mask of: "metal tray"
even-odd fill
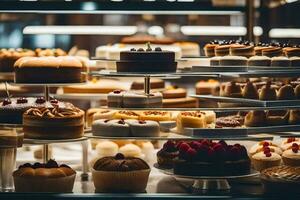
[[[65,143],[76,142],[80,142],[88,139],[88,138],[84,136],[84,137],[72,139],[68,139],[54,140],[48,140],[32,139],[24,138],[23,143],[24,144],[30,144],[39,145],[44,144],[61,143]]]

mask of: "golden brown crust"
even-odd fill
[[[18,68],[29,67],[52,67],[56,68],[65,67],[75,67],[82,68],[83,66],[82,62],[78,59],[76,57],[68,56],[62,56],[56,57],[50,56],[48,57],[23,57],[19,59],[15,62],[14,67]]]

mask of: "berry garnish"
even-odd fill
[[[270,151],[269,153],[265,153],[266,158],[267,157],[271,157],[272,155]]]
[[[168,140],[170,141],[166,141],[168,142],[164,143],[163,148],[168,150],[175,149],[176,149],[176,144],[172,141]]]
[[[45,167],[48,168],[58,168],[59,167],[56,161],[51,159],[46,163]]]
[[[107,123],[111,120],[109,119],[107,119],[103,122],[106,123]]]
[[[263,142],[263,146],[266,147],[270,145],[269,142],[265,142],[267,141]]]
[[[31,169],[32,165],[30,163],[26,163],[24,164],[19,166],[19,169],[22,168],[30,167]]]
[[[220,140],[218,143],[220,144],[224,147],[228,146],[227,145],[227,144],[224,140]]]
[[[179,147],[179,151],[182,152],[187,152],[187,151],[190,147],[187,143],[183,142]]]
[[[135,48],[131,48],[130,51],[136,51],[136,49]]]
[[[298,153],[299,149],[299,147],[292,147],[292,151],[295,153]]]
[[[27,103],[28,101],[26,98],[22,97],[17,99],[17,104]]]
[[[38,104],[42,104],[46,102],[47,101],[43,98],[45,97],[38,97],[36,100],[37,105]]]
[[[192,160],[196,157],[197,153],[197,151],[195,150],[196,149],[190,148],[186,151],[186,155],[187,159]]]
[[[192,141],[190,144],[190,146],[196,150],[197,150],[201,147],[201,143],[200,143],[196,141]]]
[[[293,142],[292,147],[294,147],[298,148],[300,146],[296,143],[294,143]]]
[[[4,99],[4,101],[2,103],[3,106],[8,105],[12,103],[10,100],[11,99],[6,99],[8,98]]]
[[[125,123],[126,122],[122,119],[118,121],[118,124],[120,124],[124,125]]]
[[[287,141],[287,143],[290,143],[296,141],[296,138],[288,138]]]
[[[118,153],[115,155],[115,159],[120,160],[125,159],[125,157],[122,153]]]
[[[136,51],[143,52],[145,50],[142,48],[140,48]]]
[[[138,123],[141,124],[146,124],[146,121],[142,120],[139,120]]]
[[[163,50],[159,47],[157,47],[156,46],[155,51],[161,51]]]
[[[58,104],[59,101],[57,99],[53,99],[49,101],[51,102],[49,103],[54,104]]]
[[[113,93],[116,94],[120,94],[121,92],[121,90],[114,90]]]

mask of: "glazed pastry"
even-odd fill
[[[253,56],[249,58],[248,61],[248,66],[270,66],[271,64],[271,59],[269,57],[265,56]]]
[[[290,62],[290,66],[292,67],[296,66],[294,67],[299,67],[300,65],[300,56],[294,56],[296,57],[291,57],[289,58]]]
[[[290,110],[289,120],[289,124],[300,124],[300,110]]]
[[[160,121],[170,121],[172,120],[171,115],[171,113],[166,111],[152,111],[148,110],[150,111],[144,111],[140,113],[140,115],[139,119],[142,120],[150,120],[159,122]]]
[[[292,100],[296,99],[295,93],[293,87],[289,84],[287,84],[283,86],[278,90],[277,96],[277,100]]]
[[[254,46],[250,45],[246,45],[240,44],[238,45],[231,45],[230,50],[230,55],[235,56],[239,56],[248,57],[248,58],[255,55],[254,48]]]
[[[117,119],[139,119],[140,115],[136,112],[132,111],[120,110],[121,111],[117,111],[114,115],[114,118]]]
[[[254,127],[265,126],[266,124],[266,115],[264,111],[256,110],[248,112],[246,116],[245,117],[245,122],[244,122],[247,127]]]
[[[177,150],[176,143],[173,141],[166,141],[168,142],[164,143],[162,150],[161,148],[157,153],[157,162],[160,167],[165,168],[171,168],[173,167],[174,159],[176,159],[178,157],[179,153],[178,148]]]
[[[261,89],[259,93],[259,100],[268,101],[272,100],[276,100],[277,98],[276,89],[271,86],[271,82],[269,80]]]
[[[291,137],[292,138],[288,138],[283,141],[280,147],[283,149],[281,150],[286,150],[291,148],[293,143],[298,143],[296,144],[300,145],[300,140],[299,138]]]
[[[223,44],[216,46],[214,50],[215,50],[215,56],[225,56],[229,55],[229,53],[230,45],[226,44]]]
[[[208,57],[212,57],[215,56],[215,49],[219,44],[219,42],[218,41],[215,41],[211,42],[205,45],[204,48],[205,55]]]
[[[281,162],[281,157],[279,154],[272,152],[271,152],[270,148],[266,147],[265,147],[263,151],[264,152],[261,152],[257,153],[252,156],[252,163],[255,170],[260,171],[264,170],[264,169],[276,166],[279,166]]]
[[[143,160],[138,158],[128,157],[127,158],[122,154],[119,153],[113,157],[107,157],[101,158],[97,160],[92,169],[92,173],[95,189],[96,187],[96,192],[144,192],[147,185],[148,179],[150,172],[150,168],[147,163]]]
[[[170,86],[172,87],[169,87],[164,91],[162,93],[164,99],[180,98],[185,98],[187,96],[187,92],[186,89],[182,88],[178,88],[174,86]]]
[[[46,163],[36,163],[32,165],[29,163],[20,166],[17,170],[13,172],[14,184],[16,192],[42,192],[63,193],[68,193],[72,192],[75,179],[76,173],[73,169],[66,165],[65,164],[59,165],[54,160],[50,160]]]
[[[220,96],[229,97],[237,98],[241,98],[242,97],[242,93],[241,88],[240,86],[235,83],[237,82],[232,81],[231,82],[227,82],[225,85],[221,85],[221,87]]]
[[[268,125],[273,126],[284,125],[288,124],[289,115],[289,111],[285,110],[270,110],[266,111],[266,120]]]
[[[274,57],[278,56],[282,56],[283,52],[281,47],[275,46],[271,46],[267,48],[263,48],[262,51],[261,50],[263,56]]]
[[[285,165],[294,166],[300,166],[300,153],[299,144],[297,143],[292,143],[291,149],[289,149],[283,152],[282,157],[283,162]]]
[[[130,129],[128,124],[123,120],[122,119],[116,120],[101,119],[93,122],[92,127],[92,131],[93,135],[98,136],[117,137],[126,137],[130,136]]]
[[[241,116],[237,115],[233,115],[231,116],[219,117],[216,119],[216,123],[215,128],[227,128],[242,127],[244,123],[244,118]]]
[[[247,66],[247,59],[246,57],[238,56],[225,56],[221,58],[220,57],[219,65],[222,66]]]
[[[244,98],[253,99],[258,99],[258,92],[256,87],[252,82],[248,81],[245,87],[243,88],[242,93],[242,94]]]
[[[160,132],[160,127],[158,123],[159,122],[153,121],[145,120],[137,120],[129,119],[131,120],[126,120],[126,122],[129,126],[130,130],[130,135],[134,137],[155,137],[159,136]]]
[[[280,148],[275,144],[269,141],[261,141],[254,145],[250,148],[249,153],[251,157],[255,154],[261,152],[263,152],[266,147],[268,147],[272,153],[273,152],[274,152],[280,155],[282,154],[282,152],[281,148]]]
[[[296,195],[296,196],[299,195],[300,179],[300,167],[296,167],[288,166],[282,165],[284,166],[278,166],[266,169],[262,171],[260,176],[264,187],[264,192],[267,194],[274,194],[281,195],[284,191],[284,195],[291,194],[291,198]]]
[[[220,56],[215,56],[211,58],[210,59],[210,66],[219,66],[220,65],[220,61],[222,57]]]
[[[206,127],[206,123],[205,114],[195,111],[189,111],[191,112],[185,111],[187,112],[180,112],[177,117],[177,129],[180,133],[184,133],[184,128],[204,128]]]
[[[281,56],[277,57],[272,57],[271,62],[271,66],[280,67],[289,67],[290,65],[290,61],[287,57]]]

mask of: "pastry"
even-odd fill
[[[223,141],[215,142],[210,141],[206,140],[202,140],[198,141],[193,141],[189,143],[185,142],[178,143],[179,154],[177,159],[174,159],[174,174],[178,175],[199,176],[222,176],[239,175],[248,174],[250,171],[250,160],[247,154],[247,151],[245,147],[239,144],[230,145]]]
[[[252,158],[252,163],[255,170],[260,171],[261,171],[268,168],[276,166],[279,166],[281,162],[281,156],[273,151],[272,153],[269,147],[265,147],[262,152],[259,152],[253,155]]]
[[[154,111],[148,110],[150,111],[144,111],[140,113],[140,115],[139,119],[142,120],[148,120],[160,122],[161,121],[170,121],[172,120],[171,115],[171,113],[166,111]]]
[[[290,110],[289,120],[289,124],[300,124],[300,110]]]
[[[103,142],[99,142],[96,146],[97,157],[98,156],[100,158],[108,156],[113,156],[117,154],[119,149],[118,145],[115,143],[111,141],[101,141]]]
[[[261,152],[265,151],[264,150],[264,148],[268,147],[272,153],[273,152],[274,152],[280,155],[282,154],[282,152],[281,148],[280,148],[274,143],[270,141],[261,141],[251,147],[249,151],[249,153],[251,157],[255,154]]]
[[[165,90],[162,92],[163,98],[164,99],[180,98],[185,98],[187,94],[187,93],[186,89],[182,88],[178,88],[174,86],[170,86],[172,87],[169,87]]]
[[[268,125],[273,126],[285,125],[288,124],[289,115],[289,111],[285,110],[270,110],[266,111],[266,121]]]
[[[120,147],[119,152],[125,156],[126,157],[131,157],[140,158],[144,157],[144,154],[143,156],[142,151],[140,147],[135,144],[130,143],[128,144],[123,145],[125,146]]]
[[[248,61],[248,66],[270,66],[271,64],[271,59],[269,57],[265,56],[253,56],[249,58]]]
[[[262,127],[266,125],[266,115],[264,111],[258,110],[253,110],[255,111],[251,111],[246,114],[244,124],[248,127],[257,127],[261,126]]]
[[[82,75],[81,73],[84,66],[82,62],[78,59],[74,57],[68,56],[64,56],[54,57],[48,56],[50,57],[23,57],[16,61],[14,65],[15,71],[15,81],[18,83],[78,83],[83,81]]]
[[[219,117],[216,119],[216,123],[215,128],[229,128],[242,127],[244,123],[244,118],[241,116],[237,115],[233,115],[231,116]]]
[[[272,100],[276,100],[277,99],[277,95],[276,90],[275,88],[271,86],[271,82],[269,80],[266,84],[266,85],[263,86],[259,92],[259,100],[268,101]]]
[[[219,86],[220,85],[219,81],[212,79],[207,80],[209,81],[201,81],[197,82],[195,88],[196,86],[196,94],[199,95],[205,95],[210,94],[214,95],[216,92],[215,92]]]
[[[108,119],[110,120],[114,118],[114,114],[118,111],[112,110],[103,109],[101,110],[100,110],[93,114],[92,118],[92,122],[93,121],[100,119]]]
[[[122,119],[111,120],[105,119],[101,119],[93,122],[92,127],[92,131],[93,135],[98,136],[117,137],[126,137],[130,136],[130,129],[128,124]]]
[[[291,148],[284,151],[282,155],[282,159],[284,164],[286,165],[293,166],[300,166],[300,155],[299,144],[297,143],[292,143],[292,144]]]
[[[205,114],[195,111],[188,111],[184,112],[180,112],[177,117],[177,128],[178,132],[183,133],[184,133],[184,128],[206,128],[206,123]]]
[[[283,52],[281,47],[275,46],[270,46],[266,48],[264,48],[261,50],[262,54],[262,56],[272,57],[281,56],[282,56]]]
[[[158,123],[159,122],[147,120],[139,120],[129,119],[131,120],[126,120],[126,122],[129,126],[130,130],[130,135],[134,137],[155,137],[159,136],[160,132],[160,127]]]
[[[199,113],[204,114],[205,118],[206,124],[211,124],[216,122],[216,113],[213,111],[198,111]]]
[[[252,45],[239,44],[237,45],[231,45],[230,48],[230,55],[235,56],[239,56],[248,57],[248,58],[255,55],[254,46]]]
[[[291,57],[289,58],[290,62],[290,66],[293,67],[299,67],[300,65],[300,56],[294,56],[296,57]]]
[[[85,119],[87,128],[88,127],[90,127],[93,121],[93,115],[99,111],[103,111],[105,112],[109,110],[98,108],[91,108],[87,110],[86,112]]]
[[[296,99],[295,93],[293,87],[289,84],[287,84],[281,87],[280,88],[278,91],[277,96],[277,100],[292,100]]]
[[[29,163],[20,166],[17,170],[13,172],[14,184],[16,192],[42,192],[63,193],[68,193],[72,192],[75,179],[76,173],[73,169],[66,165],[65,164],[59,165],[53,160],[50,160],[46,163],[36,163],[32,165]]]
[[[174,141],[170,141],[170,140],[165,143],[164,142],[163,148],[158,151],[156,155],[157,155],[157,163],[160,167],[165,168],[172,168],[174,163],[174,159],[175,159],[178,157],[179,153],[176,143]]]
[[[281,56],[277,57],[272,57],[271,62],[271,66],[276,67],[289,67],[290,65],[290,61],[287,57]]]
[[[123,96],[125,92],[126,91],[119,90],[115,90],[111,92],[107,95],[107,106],[110,107],[122,107],[123,105]]]
[[[276,167],[269,168],[262,171],[260,177],[262,181],[265,193],[268,194],[286,195],[288,199],[289,198],[292,198],[299,195],[300,179],[300,167],[284,166],[274,166]]]
[[[151,77],[150,82],[150,86],[151,90],[156,89],[164,89],[165,87],[165,83],[162,79],[154,78]],[[138,79],[133,81],[131,85],[131,90],[143,90],[144,88],[144,79],[142,78],[143,79]]]
[[[23,129],[25,138],[38,139],[68,139],[79,138],[83,136],[84,122],[84,112],[71,104],[64,107],[60,107],[59,105],[53,105],[53,107],[43,107],[31,108],[26,111],[23,115]]]
[[[59,48],[55,49],[42,49],[38,48],[35,50],[36,56],[40,57],[49,56],[65,56],[68,54],[65,51]]]
[[[200,55],[200,49],[199,44],[195,42],[190,42],[184,41],[182,42],[177,42],[173,45],[179,46],[181,48],[182,56],[183,57],[199,57]]]
[[[96,189],[96,192],[144,192],[145,188],[146,188],[150,171],[150,168],[146,162],[141,159],[137,158],[130,157],[126,157],[121,153],[115,155],[115,157],[105,157],[97,160],[92,169],[92,173],[94,185]]]
[[[114,118],[117,119],[139,119],[140,115],[136,112],[132,111],[120,110],[121,111],[117,111],[114,115]]]
[[[214,48],[215,54],[215,56],[225,56],[229,55],[229,53],[230,45],[226,44],[223,44],[219,45]]]
[[[269,48],[268,44],[258,44],[258,45],[254,47],[254,49],[255,55],[260,56],[262,56],[262,51]]]
[[[198,103],[196,98],[188,97],[184,97],[186,98],[181,98],[167,99],[163,99],[163,108],[194,108],[198,107]]]
[[[229,97],[238,98],[242,98],[242,91],[240,86],[235,83],[237,82],[231,81],[233,82],[228,82],[222,85],[221,84],[220,96]]]
[[[296,144],[300,145],[300,140],[299,138],[291,137],[289,138],[288,138],[283,141],[282,142],[280,148],[281,146],[282,150],[286,150],[291,148],[293,143],[298,143]]]
[[[219,66],[220,64],[220,60],[223,58],[220,56],[215,56],[211,58],[210,59],[210,66]]]
[[[159,47],[154,48],[153,51],[149,44],[146,49],[140,48],[136,50],[134,48],[129,51],[121,51],[120,54],[120,61],[117,62],[117,72],[175,72],[177,67],[177,62],[175,62],[175,53],[171,51],[167,51],[163,50]]]
[[[224,57],[220,58],[219,65],[222,66],[247,66],[247,59],[246,57],[238,56],[222,56]]]
[[[216,56],[215,55],[215,49],[219,44],[219,42],[217,41],[213,41],[209,43],[204,46],[204,50],[205,56],[210,57]]]
[[[242,93],[243,97],[249,99],[258,99],[258,92],[256,86],[251,82],[249,81],[245,84],[247,85],[243,88]]]
[[[284,48],[284,50],[285,56],[289,57],[300,56],[300,48],[299,46],[297,47],[290,47]]]

